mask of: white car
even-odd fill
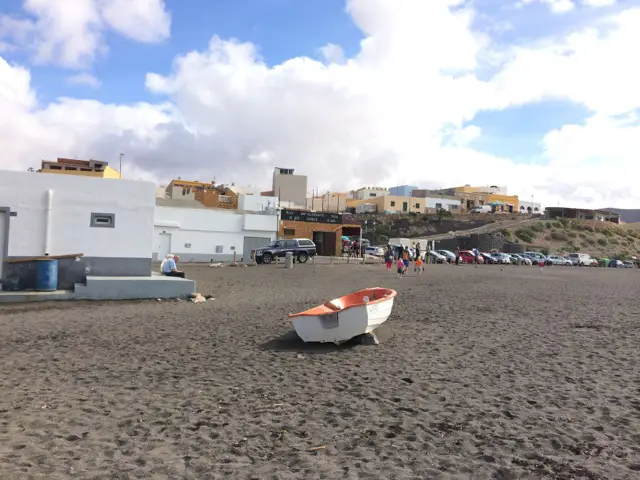
[[[364,248],[364,254],[374,256],[380,257],[384,256],[385,252],[385,251],[382,247],[368,246]]]
[[[571,266],[573,265],[572,261],[566,258],[554,255],[550,255],[546,257],[552,262],[552,265],[565,266]]]
[[[516,259],[517,260],[519,260],[521,265],[525,265],[529,266],[532,265],[532,260],[529,258],[521,254],[511,254],[512,259],[512,263],[517,263]]]
[[[491,256],[497,260],[498,264],[511,264],[511,258],[509,254],[498,252],[493,252],[495,253],[491,253]]]
[[[433,250],[429,250],[427,255],[431,256],[436,263],[446,263],[446,257]]]
[[[590,255],[581,253],[569,253],[568,257],[574,266],[579,266],[583,267],[588,266],[592,266],[593,262]]]
[[[445,257],[447,261],[451,262],[455,262],[456,257],[454,253],[450,251],[446,250],[436,250],[436,254],[437,253]]]

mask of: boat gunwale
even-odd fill
[[[340,309],[333,309],[327,306],[327,303],[329,303],[336,299],[329,300],[323,304],[311,308],[299,313],[289,314],[287,318],[304,317],[317,317],[346,311],[353,308],[366,306],[385,302],[394,299],[397,295],[397,291],[393,289],[381,287],[373,287],[359,290],[337,298],[339,299],[360,293],[372,290],[384,290],[390,292],[379,299],[375,299],[369,302],[350,305]],[[323,313],[308,313],[322,306],[326,306],[329,311]]]

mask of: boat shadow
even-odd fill
[[[331,343],[304,343],[296,333],[294,329],[274,338],[269,340],[261,344],[260,348],[265,351],[284,352],[296,352],[308,354],[320,354],[333,353],[338,351],[350,349],[358,345],[362,344],[361,337],[356,337],[342,344],[338,345]]]

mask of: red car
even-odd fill
[[[468,250],[462,250],[464,251],[460,251],[460,258],[462,263],[464,263],[473,264],[475,261],[475,257],[473,252]],[[478,260],[480,264],[484,264],[484,260],[482,256],[480,255]]]

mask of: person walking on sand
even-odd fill
[[[477,268],[479,263],[480,257],[480,253],[477,247],[473,249],[474,259],[475,268]]]
[[[415,257],[416,261],[421,258],[420,255],[421,254],[420,247],[420,243],[416,243],[415,246]],[[417,264],[416,266],[414,262],[414,271],[417,271]]]
[[[418,256],[415,262],[415,270],[417,273],[417,275],[421,275],[423,273],[424,269],[424,265],[421,257],[419,256]]]
[[[391,271],[394,259],[394,253],[392,248],[391,245],[387,245],[387,249],[385,253],[385,262],[387,271]]]
[[[403,260],[400,256],[397,261],[397,274],[399,278],[403,276],[405,271],[405,265]]]
[[[460,249],[458,245],[455,249],[455,264],[458,265],[459,265],[460,259]]]
[[[409,265],[409,257],[410,259],[409,251],[408,247],[405,247],[403,253],[402,257],[404,266],[404,272],[405,274],[407,270]]]

